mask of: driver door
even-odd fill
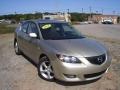
[[[36,61],[36,64],[39,58],[40,53],[41,49],[40,51],[39,40],[40,42],[39,30],[36,24],[37,23],[31,22],[29,22],[29,24],[27,34],[28,34],[26,39],[28,39],[26,41],[27,45],[26,43],[27,47],[27,51],[29,51],[27,53],[29,57],[33,60],[34,60],[35,63]],[[30,37],[29,33],[30,35],[30,33],[34,33],[38,36],[36,38]]]

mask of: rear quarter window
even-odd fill
[[[21,30],[22,32],[27,33],[28,23],[24,23],[23,25],[22,23]]]

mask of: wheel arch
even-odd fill
[[[39,60],[43,57],[46,56],[48,57],[46,54],[42,53],[41,55],[40,53]]]
[[[40,54],[38,63],[39,63],[41,58],[45,56],[47,57],[50,62],[51,62],[51,61],[48,55],[44,53]]]
[[[39,60],[38,69],[38,74],[42,79],[52,82],[55,80],[55,76],[53,79],[49,80],[48,80],[43,77],[42,76],[40,73],[39,67],[40,68],[39,66],[41,62],[40,61],[41,58],[45,56],[49,59],[50,62],[50,60],[47,54],[43,53],[39,56]],[[53,71],[54,73],[54,70]]]

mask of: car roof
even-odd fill
[[[38,23],[67,23],[64,21],[52,20],[37,20]]]
[[[38,23],[67,23],[64,21],[52,20],[43,20],[45,19],[41,20],[43,19],[40,19],[36,20],[26,20],[21,23],[24,23],[30,21],[32,21]]]

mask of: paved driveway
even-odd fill
[[[82,32],[82,33],[86,35],[98,37],[103,38],[115,39],[119,39],[120,41],[120,25],[111,25],[97,24],[91,24],[87,25],[73,25],[78,29]]]

